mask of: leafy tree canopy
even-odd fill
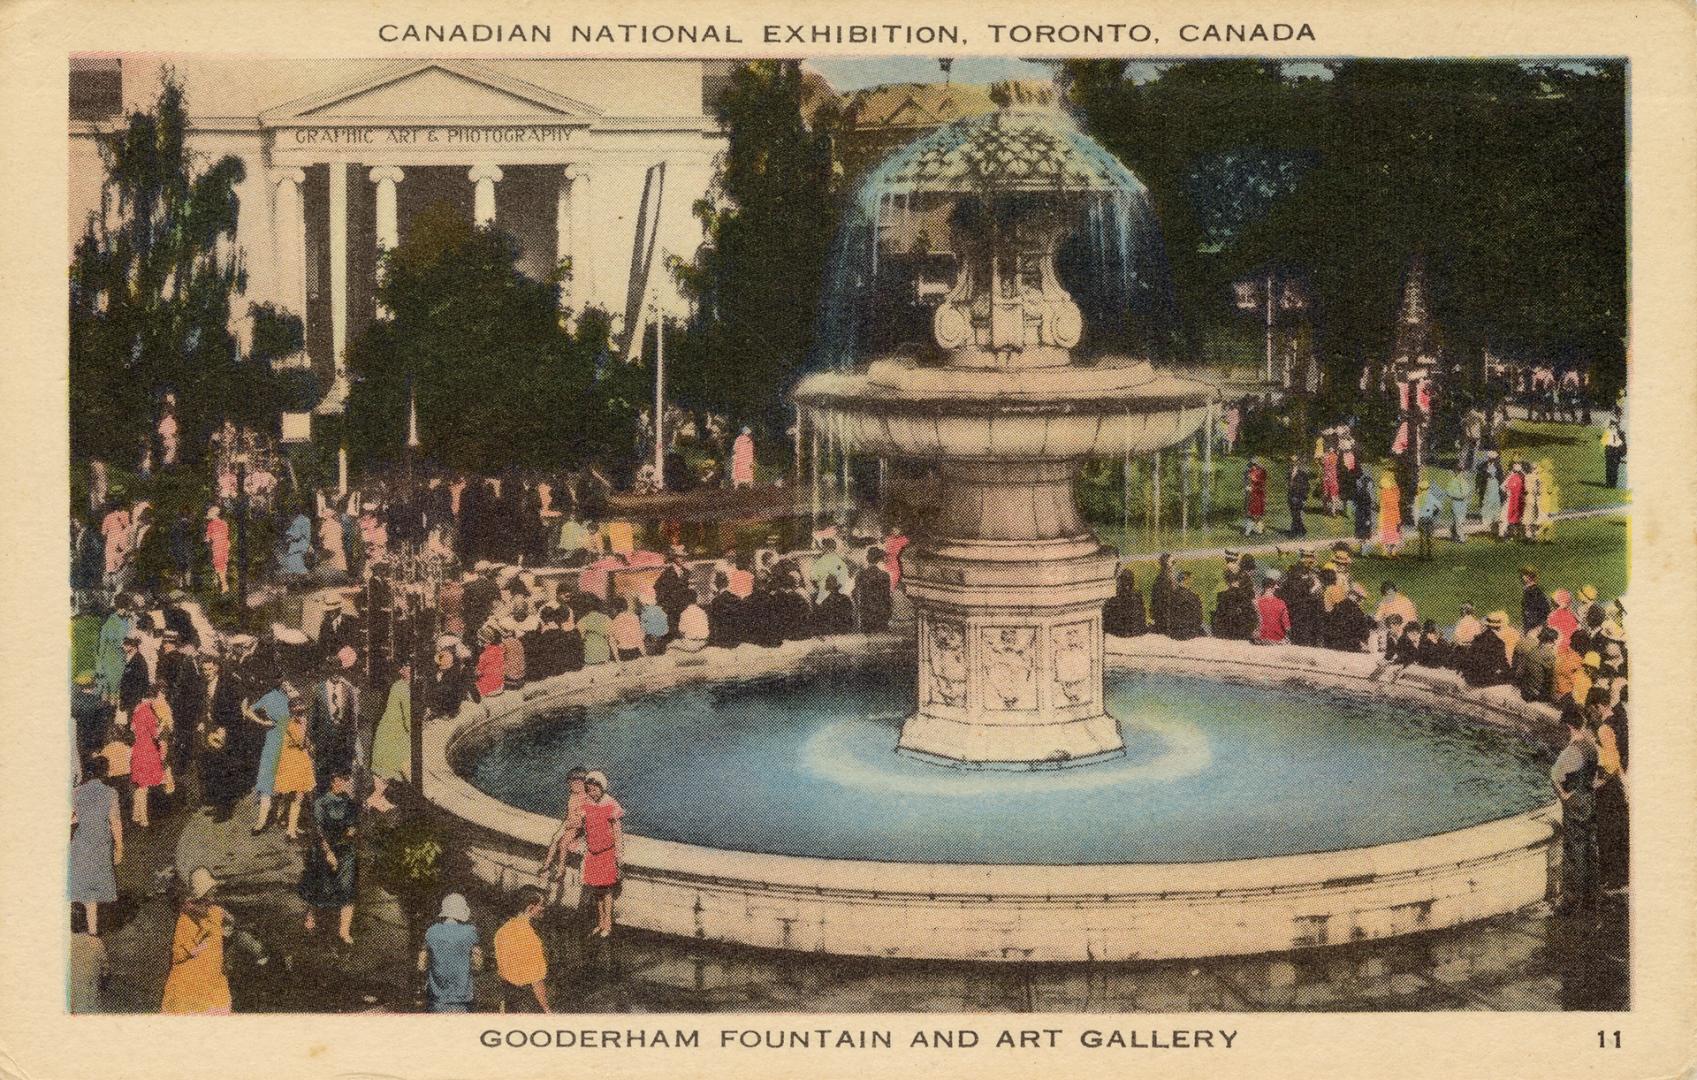
[[[782,429],[787,413],[787,394],[808,354],[836,216],[833,204],[833,167],[828,115],[810,128],[802,116],[803,80],[798,62],[765,60],[739,63],[714,108],[729,137],[712,193],[695,208],[708,236],[693,262],[675,267],[682,286],[699,304],[692,342],[678,351],[677,393],[683,403],[724,413],[736,424],[750,423],[769,432]]]
[[[360,461],[381,464],[399,460],[406,446],[409,393],[415,393],[422,453],[433,461],[454,468],[494,475],[507,467],[558,468],[594,461],[614,466],[635,457],[636,420],[652,384],[646,371],[608,358],[609,318],[597,308],[584,312],[569,331],[559,308],[558,282],[532,280],[517,269],[519,248],[511,236],[495,227],[475,227],[447,204],[436,204],[411,221],[407,240],[383,258],[378,291],[384,314],[350,345],[347,361],[354,379],[347,414],[352,449]]]
[[[1514,62],[1344,61],[1328,64],[1330,78],[1293,78],[1275,64],[1240,61],[1173,64],[1148,82],[1129,80],[1123,61],[1082,61],[1065,64],[1064,75],[1087,128],[1149,184],[1167,240],[1185,332],[1195,354],[1233,318],[1225,303],[1231,279],[1270,265],[1298,268],[1314,292],[1318,346],[1335,406],[1351,405],[1361,365],[1388,357],[1402,287],[1412,256],[1424,254],[1434,316],[1465,371],[1464,393],[1477,386],[1476,373],[1485,348],[1510,357],[1591,364],[1597,394],[1605,400],[1624,382],[1625,298],[1625,72],[1615,61],[1541,66]]]
[[[204,445],[205,435],[226,417],[249,424],[269,424],[275,420],[268,363],[242,357],[230,327],[231,299],[246,288],[243,254],[234,244],[239,205],[236,189],[246,175],[241,159],[229,155],[209,164],[187,148],[183,85],[168,68],[152,111],[132,113],[123,127],[100,140],[104,169],[101,212],[91,213],[73,256],[69,277],[71,434],[73,456],[134,461],[151,433],[164,394],[173,394],[184,454]]]

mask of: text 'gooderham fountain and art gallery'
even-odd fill
[[[1076,961],[1246,954],[1377,938],[1448,926],[1516,910],[1545,896],[1554,818],[1537,745],[1522,736],[1544,722],[1514,695],[1465,689],[1449,673],[1412,671],[1393,686],[1374,679],[1374,657],[1210,640],[1103,639],[1102,612],[1118,563],[1084,525],[1071,486],[1086,459],[1149,454],[1193,436],[1219,396],[1211,384],[1159,370],[1127,343],[1164,302],[1159,232],[1142,182],[1058,111],[1009,108],[942,127],[892,155],[864,181],[841,236],[824,306],[825,361],[794,390],[798,411],[852,451],[934,470],[939,495],[926,531],[902,554],[902,582],[916,612],[911,636],[846,637],[658,658],[636,670],[579,672],[475,706],[425,731],[427,794],[464,824],[476,871],[505,887],[532,882],[558,821],[569,763],[594,760],[619,777],[627,813],[621,922],[689,938],[822,953],[1010,961]],[[883,352],[878,334],[878,262],[916,237],[954,259],[923,350]]]

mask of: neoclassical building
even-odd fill
[[[246,163],[236,240],[246,257],[248,288],[237,314],[245,317],[248,301],[271,302],[305,318],[308,355],[317,370],[339,372],[347,343],[376,314],[374,290],[379,253],[405,240],[412,220],[427,207],[442,202],[478,222],[496,222],[518,238],[522,269],[539,279],[569,258],[571,274],[561,302],[575,309],[598,304],[619,316],[641,291],[645,268],[694,253],[703,235],[691,205],[707,192],[724,136],[711,115],[710,100],[725,76],[725,63],[692,61],[468,60],[325,60],[191,54],[72,59],[71,81],[69,233],[73,245],[91,213],[101,213],[101,164],[96,135],[117,127],[131,110],[151,108],[167,64],[184,84],[192,148],[210,161],[233,154]],[[684,307],[668,274],[655,272],[650,280],[670,312]]]

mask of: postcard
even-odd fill
[[[1676,1076],[1693,1067],[1692,495],[1697,20],[1688,4],[1073,6],[1042,12],[1006,5],[96,5],[66,1],[13,7],[6,23],[6,506],[7,917],[0,1047],[17,1076],[848,1076],[886,1069],[947,1075]]]

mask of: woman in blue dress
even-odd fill
[[[251,831],[256,836],[269,825],[276,774],[291,711],[291,701],[296,697],[293,687],[284,681],[279,687],[272,689],[246,710],[249,718],[265,730],[256,776],[255,789],[258,795],[258,810],[256,822]]]
[[[339,937],[344,944],[352,944],[351,928],[357,891],[357,809],[352,796],[351,770],[338,769],[332,778],[330,790],[315,801],[312,812],[317,832],[308,846],[298,893],[309,909],[303,925],[309,933],[316,929],[318,909],[339,908]]]
[[[1500,539],[1502,535],[1503,513],[1503,472],[1498,452],[1489,451],[1481,468],[1481,519],[1483,524],[1489,528],[1494,538]]]
[[[286,531],[282,548],[279,554],[279,573],[286,577],[304,576],[307,572],[305,558],[311,548],[311,524],[304,512],[297,511]]]
[[[99,903],[111,903],[118,900],[114,866],[123,859],[123,829],[117,792],[105,783],[107,758],[96,756],[89,759],[83,766],[84,779],[73,790],[73,828],[69,848],[69,901],[84,905],[89,935],[98,935],[97,911]]]

